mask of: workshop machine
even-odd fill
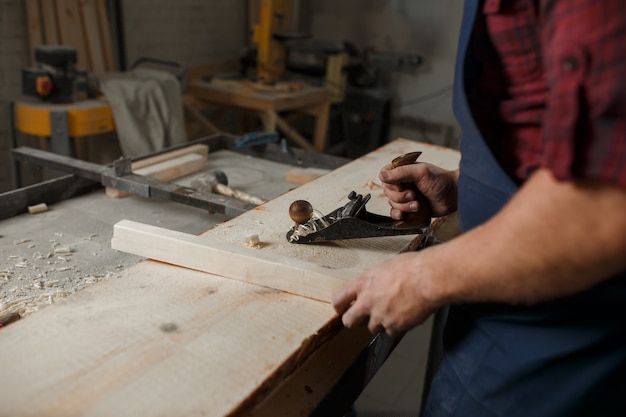
[[[253,30],[253,40],[256,46],[256,51],[254,51],[256,58],[257,80],[264,84],[273,84],[277,82],[283,74],[285,68],[287,52],[286,41],[304,39],[309,35],[284,31],[286,21],[292,9],[292,0],[260,0],[259,19]]]
[[[368,48],[361,50],[349,42],[337,42],[313,40],[309,34],[285,30],[290,16],[293,12],[293,0],[260,0],[259,16],[258,23],[254,26],[252,39],[255,47],[244,51],[241,58],[243,68],[256,67],[256,76],[258,81],[264,84],[274,84],[288,71],[315,77],[325,77],[329,83],[341,83],[341,76],[345,75],[348,84],[355,87],[376,87],[380,81],[381,71],[391,70],[414,69],[422,64],[423,59],[420,55],[378,51]]]
[[[87,71],[76,67],[77,59],[77,49],[67,46],[40,45],[35,48],[34,53],[37,66],[33,68],[22,68],[22,93],[25,95],[38,97],[45,101],[53,103],[71,103],[87,96]]]

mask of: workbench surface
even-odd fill
[[[167,201],[131,196],[119,199],[108,198],[103,189],[52,205],[47,212],[32,215],[24,214],[0,221],[0,315],[9,312],[18,312],[23,315],[28,315],[42,307],[58,301],[77,291],[123,270],[139,261],[140,257],[113,250],[110,243],[114,224],[123,219],[129,219],[188,233],[199,234],[228,219],[225,215],[210,214],[202,210]],[[273,198],[298,185],[285,181],[285,174],[291,166],[235,153],[227,150],[221,150],[211,154],[204,171],[175,181],[183,185],[189,185],[194,178],[209,170],[219,169],[225,172],[232,187],[269,199]]]
[[[9,388],[0,392],[1,409],[12,415],[188,415],[240,416],[287,415],[312,411],[367,346],[371,338],[365,329],[341,330],[331,305],[304,297],[149,260],[127,268],[139,259],[105,249],[111,236],[112,225],[120,219],[129,219],[190,233],[213,229],[212,236],[237,239],[240,227],[263,229],[264,250],[272,251],[285,246],[282,207],[294,197],[308,196],[324,213],[344,201],[349,188],[356,187],[358,193],[373,189],[375,212],[388,209],[379,185],[374,184],[379,166],[401,153],[416,149],[411,141],[398,141],[324,177],[317,188],[307,186],[212,229],[210,227],[226,219],[207,215],[201,211],[168,203],[134,198],[110,202],[100,192],[52,206],[50,212],[21,216],[0,223],[2,269],[7,271],[3,286],[21,291],[60,293],[65,285],[77,287],[87,277],[103,281],[84,289],[78,294],[0,331],[0,366],[3,370],[0,384]],[[286,167],[256,168],[247,156],[244,162],[231,160],[216,168],[225,170],[234,187],[269,198],[294,187],[283,180]],[[339,259],[311,256],[310,262],[325,262],[330,269],[347,270],[346,280],[357,271],[396,253],[405,244],[396,238],[377,239],[370,244],[334,245],[335,251],[350,255]],[[452,151],[421,144],[434,157],[430,161],[451,169],[458,164],[458,154]],[[381,349],[369,356],[353,387],[367,382],[370,374],[390,352]],[[247,184],[237,183],[228,168],[244,168]],[[329,252],[323,247],[310,247],[306,252]],[[262,193],[262,185],[272,186],[272,195]],[[54,254],[42,260],[34,252]],[[68,278],[56,278],[58,273],[67,273]],[[67,250],[55,254],[53,249],[61,247]],[[32,287],[39,278],[43,283]]]

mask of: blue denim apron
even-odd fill
[[[577,296],[531,307],[516,307],[493,304],[451,306],[444,334],[444,356],[432,384],[423,417],[451,416],[553,417],[558,416],[626,416],[626,273]],[[480,0],[466,0],[462,24],[455,80],[454,110],[463,131],[461,170],[459,181],[458,205],[462,231],[466,231],[484,222],[497,213],[516,191],[517,186],[494,157],[474,121],[465,96],[464,83],[466,51],[475,17],[480,5]]]

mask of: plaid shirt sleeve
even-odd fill
[[[541,0],[540,13],[544,62],[548,85],[547,103],[542,124],[543,131],[541,165],[551,170],[557,178],[564,180],[587,178],[612,183],[626,189],[626,14],[624,0]]]

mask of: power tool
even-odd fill
[[[22,94],[38,97],[45,101],[53,103],[71,103],[81,98],[86,98],[87,92],[87,71],[76,68],[77,52],[75,48],[64,46],[41,45],[36,47],[34,53],[37,67],[22,69]]]

